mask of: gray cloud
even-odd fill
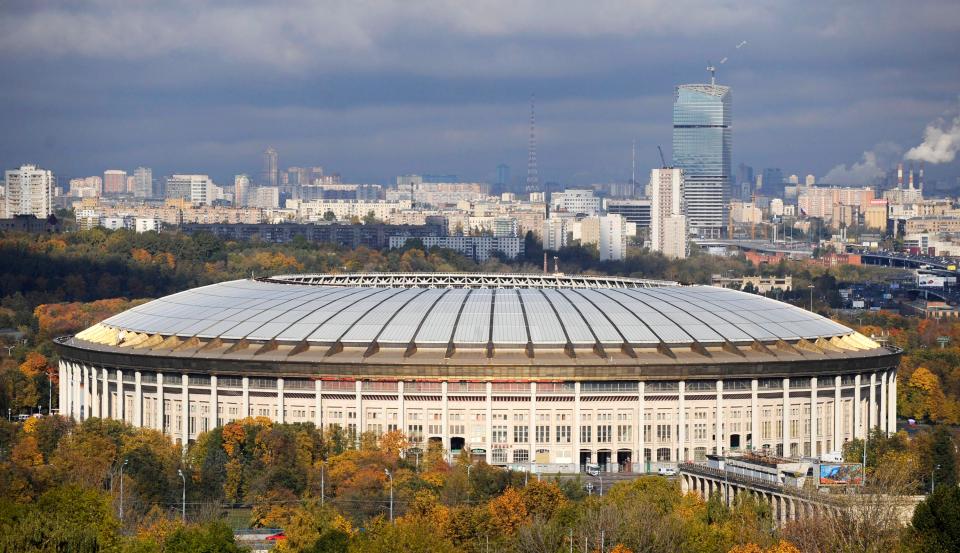
[[[153,165],[157,173],[196,169],[228,181],[233,172],[257,172],[260,152],[268,143],[279,147],[283,164],[322,164],[354,180],[386,180],[403,171],[451,171],[470,178],[485,178],[503,160],[520,173],[525,165],[527,97],[537,92],[541,169],[546,178],[572,183],[628,177],[630,141],[637,139],[644,165],[657,163],[656,144],[669,148],[672,86],[706,79],[705,62],[731,56],[718,72],[721,82],[734,86],[734,158],[759,166],[782,166],[787,172],[824,174],[878,142],[919,143],[924,123],[943,113],[960,88],[960,4],[952,0],[809,2],[801,7],[771,0],[745,2],[600,0],[593,2],[491,0],[318,2],[293,0],[281,4],[200,0],[154,3],[125,0],[85,2],[9,2],[0,7],[0,68],[10,77],[0,89],[0,117],[13,132],[0,133],[0,163],[7,167],[31,160],[68,175],[100,172],[108,166]],[[956,163],[929,169],[950,175]],[[733,47],[745,38],[751,44],[738,51]]]
[[[953,162],[960,147],[960,115],[956,115],[951,121],[940,119],[927,125],[924,131],[924,139],[921,144],[912,148],[905,154],[905,159],[923,161],[936,164]]]

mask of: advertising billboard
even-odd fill
[[[921,287],[937,287],[941,288],[945,286],[945,278],[940,276],[924,275],[918,275],[918,285]]]
[[[862,465],[859,463],[837,463],[833,464],[823,464],[819,465],[819,485],[829,486],[840,485],[859,485],[862,481]]]

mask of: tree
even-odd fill
[[[235,543],[232,530],[223,521],[215,521],[206,524],[181,527],[174,531],[167,539],[164,544],[163,553],[241,553],[247,550]]]
[[[76,485],[69,485],[52,489],[43,494],[36,502],[24,505],[13,505],[4,499],[0,505],[0,551],[32,552],[67,551],[84,553],[89,552],[116,551],[119,545],[118,526],[109,497],[102,493]]]
[[[936,486],[957,487],[957,470],[956,447],[950,431],[944,426],[938,425],[933,429],[930,456],[933,476]]]
[[[916,507],[910,526],[902,541],[905,549],[909,551],[936,553],[954,552],[960,550],[960,487],[952,486],[942,486]]]
[[[526,504],[522,495],[516,488],[511,487],[498,497],[491,500],[487,506],[489,519],[494,530],[503,535],[514,535],[519,528],[526,522],[528,515]]]
[[[324,213],[323,218],[326,221],[334,221],[336,220],[336,216],[333,212],[328,210]]]

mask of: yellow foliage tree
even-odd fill
[[[528,514],[524,499],[520,492],[511,487],[506,489],[501,495],[488,502],[487,509],[491,524],[495,530],[504,535],[513,535],[527,520]]]

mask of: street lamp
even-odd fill
[[[182,495],[182,507],[181,514],[182,522],[186,523],[185,522],[185,500],[186,486],[185,477],[181,469],[178,469],[178,474],[181,478],[183,482]]]
[[[815,286],[811,283],[808,287],[810,291],[810,311],[813,312],[813,293]]]
[[[935,474],[937,470],[940,470],[941,466],[941,465],[937,464],[934,468],[931,474],[931,494],[933,494],[935,490]]]
[[[325,470],[324,472],[325,465],[325,461],[320,461],[321,471],[321,507],[325,506],[324,505],[325,483]]]
[[[124,510],[123,506],[124,498],[124,492],[123,471],[128,463],[128,459],[124,459],[123,463],[121,464],[119,473],[120,481],[120,495],[119,518],[121,522],[123,522],[124,516]]]
[[[390,486],[390,495],[389,516],[391,523],[394,521],[394,502],[393,479],[392,474],[390,470],[384,467],[384,471],[387,476],[389,480]]]
[[[598,472],[598,477],[600,485],[599,490],[599,494],[602,498],[603,494],[603,481],[602,474]]]

